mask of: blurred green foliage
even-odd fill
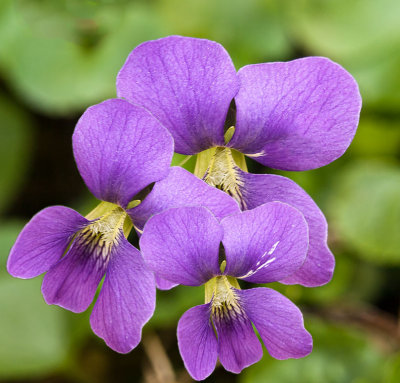
[[[261,382],[396,383],[400,381],[399,337],[395,330],[399,308],[400,270],[400,5],[399,0],[246,0],[154,0],[150,1],[108,0],[1,0],[0,5],[0,212],[0,375],[0,380],[41,381],[53,376],[53,381],[83,381],[88,382],[133,381],[129,372],[133,367],[142,371],[148,362],[140,346],[127,356],[116,355],[91,333],[88,321],[90,311],[79,316],[45,304],[40,292],[40,280],[24,281],[12,279],[4,270],[9,250],[23,224],[30,218],[30,200],[45,208],[47,195],[55,188],[50,178],[47,184],[38,185],[37,173],[47,174],[47,164],[61,144],[68,147],[75,122],[86,107],[115,95],[115,78],[130,51],[143,41],[173,34],[179,34],[216,40],[226,47],[237,67],[258,62],[288,60],[308,55],[324,55],[336,61],[350,71],[359,83],[364,105],[359,128],[351,147],[343,157],[324,168],[298,173],[280,172],[296,181],[316,200],[328,218],[330,244],[337,261],[336,271],[331,284],[312,290],[299,286],[272,286],[306,309],[305,322],[314,339],[314,352],[303,360],[275,361],[265,353],[263,360],[237,377],[219,370],[216,375],[220,381]],[[187,308],[204,302],[201,288],[178,287],[169,292],[158,292],[157,311],[143,333],[163,333],[163,343],[180,377],[183,367],[176,347],[176,322]],[[76,171],[74,182],[64,186],[71,191],[70,206],[80,206],[84,215],[93,203]],[[321,314],[345,304],[355,311],[339,323]],[[64,175],[73,163],[72,155],[59,161],[59,171]],[[365,322],[371,309],[384,325]],[[175,154],[172,165],[179,165],[186,157]],[[191,157],[183,166],[193,171],[195,158]],[[266,171],[249,160],[250,171]],[[56,193],[52,201],[60,202]]]
[[[0,139],[0,175],[1,179],[0,198],[0,211],[13,200],[13,195],[22,181],[27,170],[29,154],[31,149],[30,144],[32,133],[31,123],[25,111],[6,98],[6,96],[0,93],[0,114],[1,118]]]
[[[399,21],[400,3],[396,0],[351,0],[300,0],[295,2],[288,1],[291,35],[297,42],[312,54],[327,56],[345,66],[355,77],[359,83],[365,105],[376,110],[396,111],[400,102],[400,77],[398,72],[400,65],[400,25]]]
[[[331,383],[353,382],[362,383],[382,382],[382,367],[385,361],[385,355],[377,350],[371,342],[367,340],[362,332],[348,329],[342,326],[330,325],[314,319],[305,324],[313,335],[314,345],[312,354],[305,359],[279,361],[269,357],[264,357],[263,361],[247,369],[241,377],[240,383],[290,383],[294,382],[303,383],[318,383],[322,382]]]
[[[62,309],[47,306],[39,293],[41,281],[37,279],[25,281],[15,279],[5,273],[5,267],[6,254],[4,250],[10,248],[23,226],[20,222],[11,221],[0,225],[0,248],[1,254],[0,287],[0,306],[1,310],[0,321],[0,377],[18,377],[23,378],[41,375],[45,372],[57,369],[62,362],[66,359],[69,339],[66,330],[66,321]]]
[[[365,161],[361,162],[355,162],[348,166],[336,181],[338,187],[330,205],[332,220],[332,224],[336,227],[339,237],[355,250],[361,256],[375,263],[400,263],[400,200],[399,196],[400,186],[400,170],[397,165],[374,161]]]

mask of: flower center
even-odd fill
[[[107,202],[101,202],[95,209],[86,216],[86,218],[94,221],[79,231],[76,235],[73,245],[84,248],[84,253],[97,259],[98,266],[101,267],[108,263],[113,247],[119,243],[122,235],[127,236],[132,227],[132,223],[125,210],[118,206]]]
[[[224,147],[217,147],[198,154],[198,162],[196,165],[195,174],[210,185],[216,187],[232,196],[241,206],[242,210],[246,208],[242,193],[242,189],[244,185],[240,175],[238,163],[240,163],[241,167],[245,167],[245,162],[243,154],[237,152],[230,148]],[[199,175],[205,168],[205,173]],[[203,166],[207,162],[207,167]]]
[[[221,320],[225,317],[235,317],[242,312],[235,289],[240,289],[239,285],[236,279],[228,276],[217,276],[206,283],[205,288],[205,299],[206,303],[212,301],[212,308],[211,310],[213,318],[217,320]]]
[[[82,239],[85,238],[88,245],[92,247],[96,247],[97,251],[101,251],[103,255],[110,253],[112,246],[117,243],[123,227],[123,224],[127,215],[123,209],[118,207],[101,217],[83,229],[80,233]]]
[[[122,220],[122,227],[125,237],[127,238],[130,232],[133,227],[133,224],[128,214],[119,206],[115,204],[108,202],[102,201],[84,218],[95,221],[92,224],[93,226],[96,222],[99,228],[102,224],[104,228],[108,223],[108,226],[118,223]],[[132,201],[131,204],[134,203],[138,205],[137,201]]]

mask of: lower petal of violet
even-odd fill
[[[209,376],[214,370],[217,360],[217,354],[218,344],[211,320],[211,303],[196,306],[185,312],[179,321],[177,331],[179,350],[187,370],[192,377],[197,380],[202,380]]]
[[[14,277],[23,278],[33,278],[49,270],[62,256],[75,233],[87,224],[87,220],[74,210],[63,206],[53,206],[45,209],[36,214],[27,224],[17,238],[16,242],[11,250],[7,265],[8,272]]]
[[[74,312],[81,312],[85,311],[93,300],[95,294],[98,286],[106,270],[112,252],[104,251],[100,244],[93,242],[95,240],[87,236],[87,232],[79,232],[70,247],[66,255],[48,271],[43,280],[42,291],[46,303],[51,304],[55,304]]]
[[[156,290],[153,273],[148,270],[139,251],[126,240],[122,239],[109,264],[103,286],[94,307],[90,320],[91,326],[95,334],[104,339],[107,345],[114,350],[121,353],[130,352],[140,342],[142,327],[150,318],[153,314],[155,307]]]
[[[251,322],[242,308],[239,306],[227,308],[213,315],[213,320],[218,336],[218,355],[221,362],[225,369],[234,373],[240,373],[242,369],[255,363],[261,359],[263,353],[261,345],[253,329]]]
[[[238,170],[242,184],[241,188],[243,198],[245,201],[247,209],[252,209],[267,202],[280,201],[291,205],[303,213],[309,227],[309,247],[306,260],[302,266],[293,274],[281,282],[288,284],[300,284],[309,287],[313,287],[325,284],[331,280],[333,273],[335,262],[334,257],[327,245],[327,223],[324,215],[309,195],[299,186],[294,182],[288,178],[276,175],[264,174],[252,174]]]
[[[288,299],[279,293],[269,288],[253,288],[253,289],[237,291],[242,306],[244,310],[257,329],[270,355],[277,359],[300,358],[309,354],[312,350],[312,336],[304,329],[303,317],[299,309]]]

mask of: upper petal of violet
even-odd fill
[[[27,224],[21,232],[11,250],[7,265],[8,272],[15,277],[22,278],[33,278],[49,270],[51,266],[57,263],[62,256],[75,233],[80,229],[86,225],[88,221],[77,212],[69,208],[61,206],[53,206],[45,209],[36,214]]]
[[[353,138],[358,124],[361,100],[357,84],[352,76],[339,65],[323,57],[310,57],[287,62],[266,63],[246,66],[240,69],[238,73],[241,85],[235,100],[237,109],[237,120],[235,133],[229,145],[246,154],[251,155],[259,162],[272,168],[299,171],[317,168],[328,164],[343,154]]]
[[[226,265],[225,274],[254,283],[266,283],[278,281],[292,274],[301,267],[306,257],[308,245],[308,227],[303,215],[296,209],[286,204],[279,202],[271,202],[250,210],[228,216],[221,221],[224,231],[223,243],[226,254]]]
[[[209,210],[203,207],[182,207],[169,209],[150,218],[144,228],[140,241],[140,248],[146,263],[155,274],[174,283],[195,286],[199,286],[220,273],[219,264],[219,248],[223,233],[218,221]]]
[[[173,153],[173,139],[166,129],[152,116],[143,108],[135,106],[124,100],[116,99],[111,99],[88,108],[78,122],[73,135],[73,149],[78,168],[87,186],[96,198],[125,207],[139,191],[151,183],[159,180],[168,174],[170,164]]]
[[[173,135],[175,142],[175,151],[184,154],[194,154],[211,147],[224,144],[224,124],[229,106],[238,89],[238,83],[236,71],[228,54],[220,44],[207,40],[177,36],[172,36],[143,43],[132,51],[118,75],[117,80],[117,95],[126,99],[149,110]]]

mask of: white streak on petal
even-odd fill
[[[249,277],[257,272],[262,269],[269,266],[276,258],[275,257],[271,258],[268,258],[265,262],[261,263],[264,257],[268,255],[269,257],[273,254],[277,247],[280,241],[277,241],[271,248],[270,250],[265,252],[260,258],[256,264],[257,269],[253,270],[250,270],[249,272],[242,276],[238,277],[239,278],[245,278]]]

